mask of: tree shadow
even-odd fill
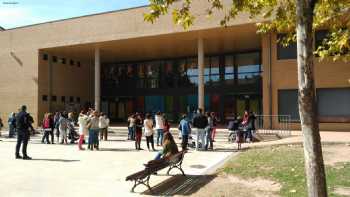
[[[100,148],[99,151],[105,152],[103,151],[110,152],[139,152],[138,150],[127,148]]]
[[[151,191],[148,190],[140,194],[146,195],[157,196],[167,196],[180,195],[189,196],[197,192],[198,190],[206,185],[212,181],[218,175],[189,175],[185,176],[179,175],[177,175],[172,177],[153,187]]]
[[[34,161],[42,161],[57,162],[78,162],[81,160],[73,160],[59,159],[39,159],[35,158],[31,160]]]

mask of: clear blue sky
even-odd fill
[[[148,0],[0,0],[0,26],[6,28],[11,28],[28,25],[44,22],[55,20],[68,18],[115,10],[134,7],[140,6],[148,4]]]

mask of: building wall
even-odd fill
[[[272,59],[271,64],[272,86],[272,114],[277,115],[278,113],[278,90],[285,89],[298,89],[297,72],[297,60],[277,60],[277,51],[276,34],[272,35],[271,55]],[[349,78],[350,80],[350,62],[326,60],[320,62],[318,58],[315,58],[314,65],[315,63],[315,78],[316,88],[335,88],[350,87]],[[268,72],[269,64],[269,38],[266,34],[262,40],[263,52],[263,60],[264,74],[263,95],[264,114],[269,114]],[[320,130],[343,130],[350,131],[350,123],[320,123]],[[292,129],[300,129],[300,123],[292,123]],[[273,119],[273,127],[279,127],[277,119]]]
[[[36,122],[49,107],[41,101],[42,94],[47,91],[47,72],[45,64],[38,60],[40,50],[54,47],[93,43],[134,38],[138,38],[157,35],[175,33],[184,31],[181,27],[174,25],[170,13],[168,16],[162,17],[154,24],[148,23],[143,20],[143,14],[150,10],[146,7],[137,8],[88,16],[65,20],[57,21],[0,31],[0,66],[1,70],[0,75],[0,116],[3,120],[7,120],[8,114],[17,109],[22,104],[28,105],[28,109],[33,115]],[[78,91],[83,101],[87,96],[86,89],[87,75],[80,76],[76,73],[73,74],[74,69],[68,68],[64,71],[58,71],[61,75],[55,75],[54,83],[53,94],[58,96],[65,95],[75,95],[74,93]],[[207,9],[209,4],[206,0],[199,0],[194,2],[192,12],[198,16],[196,22],[190,31],[220,27],[219,22],[223,17],[225,13],[214,14],[211,19],[207,19],[205,10]],[[241,14],[229,25],[237,25],[255,22],[250,20],[247,14]],[[72,81],[79,83],[85,83],[83,89],[70,86]],[[231,1],[225,0],[226,4]],[[54,69],[59,67],[54,65]],[[63,86],[57,86],[58,83]],[[89,64],[89,62],[83,64]]]
[[[49,54],[42,50],[39,54],[39,79],[38,83],[40,88],[38,94],[38,98],[39,112],[38,110],[39,121],[43,117],[44,113],[49,112],[49,101],[43,101],[43,95],[49,95],[49,68],[50,60],[51,58],[52,70],[52,95],[57,97],[57,101],[51,101],[52,105],[52,111],[61,111],[67,109],[67,105],[71,104],[82,106],[86,102],[91,102],[91,86],[93,86],[93,78],[91,78],[92,68],[91,62],[86,62],[58,54]],[[56,56],[58,61],[53,63],[52,56]],[[44,60],[43,57],[44,54],[48,54],[48,60]],[[73,103],[69,102],[72,95],[75,98]],[[60,101],[62,96],[65,96],[65,102]],[[66,62],[65,64],[62,63],[61,58],[65,58]],[[70,60],[74,60],[74,65],[70,65]],[[77,97],[80,97],[80,102],[77,102]],[[77,62],[80,62],[80,67],[78,67]]]

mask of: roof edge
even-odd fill
[[[53,23],[65,21],[69,20],[73,20],[75,19],[88,17],[100,15],[112,13],[122,12],[125,11],[137,9],[149,7],[149,5],[143,5],[141,6],[140,6],[128,8],[121,9],[109,11],[97,13],[85,15],[73,17],[62,19],[55,20],[44,22],[27,25],[11,28],[7,29],[3,28],[0,26],[0,31],[1,29],[6,30],[13,30],[30,27],[34,26],[38,26],[40,25]]]

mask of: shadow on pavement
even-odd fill
[[[127,148],[100,148],[99,151],[103,151],[118,152],[139,152],[138,150]]]
[[[57,162],[78,162],[81,160],[73,160],[59,159],[39,159],[35,158],[31,160],[34,161],[42,161]]]
[[[212,181],[216,176],[217,175],[190,175],[184,176],[180,175],[176,175],[157,185],[153,187],[152,188],[152,192],[148,190],[140,194],[156,196],[165,196],[182,195],[189,196],[197,192],[198,190],[206,185]]]

